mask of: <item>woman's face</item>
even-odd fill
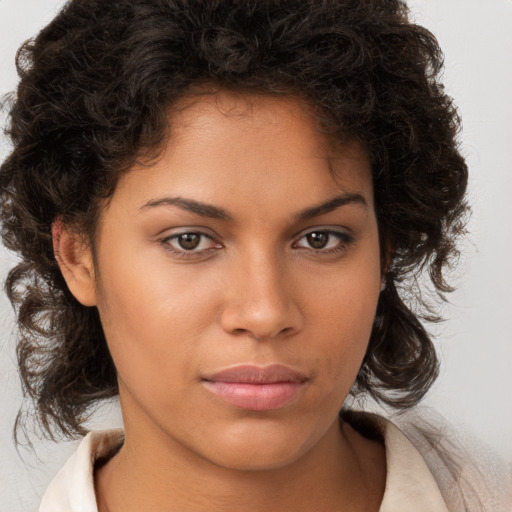
[[[140,166],[123,175],[101,219],[96,247],[95,299],[117,371],[127,438],[143,443],[154,439],[171,451],[175,448],[220,466],[243,469],[276,468],[291,463],[322,444],[323,439],[338,428],[337,415],[355,379],[367,347],[380,289],[380,255],[369,159],[355,142],[334,148],[315,128],[314,122],[301,103],[291,99],[236,95],[225,92],[199,98],[171,116],[169,142],[156,164],[146,167]]]

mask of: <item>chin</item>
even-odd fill
[[[267,471],[276,470],[291,464],[301,457],[314,443],[305,432],[298,432],[291,428],[266,428],[262,426],[258,427],[253,424],[251,428],[241,429],[226,429],[219,440],[214,443],[215,451],[209,450],[209,454],[204,454],[213,463],[227,469],[242,471]]]

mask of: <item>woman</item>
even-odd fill
[[[442,482],[452,466],[434,463],[384,419],[341,409],[348,396],[367,394],[397,409],[409,409],[421,399],[437,375],[438,364],[430,338],[417,317],[431,312],[431,305],[418,301],[422,314],[406,301],[405,284],[426,266],[438,295],[451,291],[442,273],[456,255],[455,241],[463,231],[467,169],[456,147],[457,115],[436,78],[441,65],[438,45],[428,31],[408,23],[405,6],[397,2],[167,2],[155,1],[73,2],[19,55],[22,77],[11,113],[12,152],[1,169],[4,244],[23,256],[6,281],[8,294],[18,308],[20,369],[26,391],[34,400],[47,433],[83,434],[88,409],[102,399],[119,394],[125,430],[89,434],[46,492],[40,510],[412,510],[446,510],[465,505],[469,491]]]

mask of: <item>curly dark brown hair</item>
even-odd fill
[[[426,270],[438,297],[451,290],[445,279],[445,272],[457,259],[456,239],[465,231],[467,167],[457,148],[458,114],[439,80],[443,57],[433,34],[409,21],[406,4],[397,0],[71,0],[47,27],[20,48],[17,59],[20,80],[14,100],[10,104],[10,121],[7,130],[14,147],[0,170],[2,239],[7,247],[21,256],[21,261],[8,275],[5,288],[17,312],[19,331],[17,354],[25,392],[34,401],[38,417],[47,434],[73,436],[84,433],[84,422],[95,403],[118,393],[115,367],[108,350],[97,310],[82,306],[68,290],[53,253],[51,227],[57,217],[77,228],[93,243],[100,201],[112,194],[119,175],[150,150],[156,150],[168,131],[167,112],[178,99],[202,87],[228,88],[242,92],[298,96],[314,109],[323,127],[338,137],[354,138],[366,149],[372,164],[376,210],[385,262],[385,289],[381,294],[368,350],[352,393],[365,392],[398,409],[410,408],[422,398],[438,374],[438,362],[432,341],[421,320],[435,320],[435,310],[409,287]]]

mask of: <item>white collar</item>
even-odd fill
[[[429,468],[420,453],[398,428],[389,421],[379,418],[379,423],[383,431],[385,445],[387,470],[385,492],[379,512],[448,512],[448,509],[437,484]]]

